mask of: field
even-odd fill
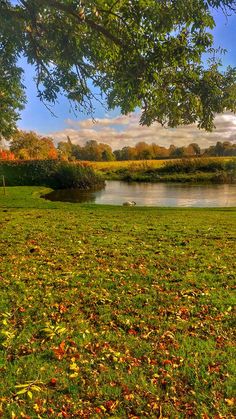
[[[71,204],[44,201],[39,195],[43,189],[39,187],[8,187],[5,196],[0,188],[0,261],[1,297],[0,302],[1,324],[0,347],[0,417],[5,419],[50,418],[179,418],[226,419],[235,417],[234,405],[235,341],[233,334],[233,293],[235,282],[236,209],[181,209],[103,206]]]
[[[164,164],[171,161],[173,162],[179,159],[166,159],[162,160],[137,160],[119,161],[97,162],[90,162],[92,166],[98,170],[103,171],[117,170],[130,168],[143,170],[141,169],[155,169],[160,168]],[[206,159],[211,160],[218,160],[226,162],[230,160],[236,160],[236,158],[234,157],[222,157],[218,158],[214,157],[209,157]]]
[[[129,160],[125,161],[119,161],[97,162],[91,162],[91,165],[96,169],[103,172],[109,172],[126,169],[135,170],[139,170],[154,169],[159,168],[168,160]]]

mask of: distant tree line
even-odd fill
[[[195,157],[203,156],[205,157],[216,156],[236,156],[236,145],[228,141],[222,142],[218,142],[214,145],[202,150],[197,143],[192,143],[186,146],[178,147],[172,145],[168,148],[159,145],[155,143],[149,144],[145,142],[138,142],[134,147],[126,146],[121,149],[113,151],[109,145],[92,140],[86,142],[85,146],[76,145],[72,143],[69,137],[68,137],[66,142],[60,142],[58,145],[58,152],[60,156],[69,160],[107,161],[118,160],[116,161],[133,160],[167,159],[172,158]]]
[[[40,136],[34,132],[18,131],[11,140],[9,150],[0,150],[0,159],[5,160],[10,160],[14,159],[27,160],[38,159],[36,160],[57,159],[72,161],[74,160],[85,161],[110,161],[139,160],[162,159],[196,157],[207,157],[236,156],[236,144],[226,141],[222,142],[218,141],[216,144],[202,150],[197,143],[192,143],[186,146],[178,147],[172,144],[168,148],[160,146],[155,143],[149,144],[145,142],[138,142],[134,147],[126,146],[121,149],[113,151],[108,144],[100,143],[94,140],[87,141],[84,146],[73,144],[69,136],[67,137],[67,141],[63,141],[59,142],[56,149],[52,138],[44,136]]]

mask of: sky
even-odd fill
[[[223,141],[228,140],[236,143],[236,115],[228,113],[216,116],[215,123],[216,129],[211,133],[200,130],[195,126],[189,126],[174,128],[176,129],[164,128],[156,123],[149,127],[143,127],[139,125],[139,117],[138,113],[125,116],[120,115],[119,109],[109,112],[99,104],[96,105],[94,117],[96,121],[95,123],[83,114],[74,115],[70,108],[69,102],[63,97],[59,97],[58,102],[52,109],[56,117],[51,115],[48,109],[38,100],[35,84],[33,80],[35,70],[22,59],[20,63],[25,72],[23,84],[26,86],[27,102],[25,109],[21,112],[21,119],[18,124],[19,128],[27,131],[31,130],[35,131],[39,134],[48,135],[54,139],[55,145],[60,141],[66,141],[67,136],[69,135],[73,143],[82,145],[89,140],[95,140],[99,142],[103,142],[111,145],[112,149],[118,149],[128,145],[132,146],[141,140],[150,143],[154,142],[160,145],[167,147],[171,144],[178,146],[183,146],[196,141],[202,148],[208,147],[218,141]],[[216,47],[226,48],[227,52],[221,57],[224,69],[229,65],[236,66],[236,14],[227,17],[221,12],[214,12],[216,26],[213,31]]]

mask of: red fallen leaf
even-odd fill
[[[129,329],[128,332],[128,334],[133,335],[137,335],[137,331],[136,331],[133,329]]]
[[[208,365],[208,370],[209,372],[213,372],[217,373],[220,372],[221,363],[214,363],[216,364],[212,364]]]
[[[61,314],[67,312],[68,311],[67,307],[62,304],[60,304],[59,307],[59,311]]]
[[[148,364],[151,365],[157,365],[157,360],[155,359],[149,359],[148,357]]]
[[[165,350],[166,348],[166,344],[164,343],[159,343],[159,349],[161,350]]]
[[[108,342],[104,342],[103,347],[106,349],[110,347],[109,343]]]
[[[59,345],[58,347],[53,348],[53,350],[55,357],[59,360],[61,360],[64,356],[66,352],[65,347],[65,341],[62,341]]]
[[[224,347],[225,343],[225,338],[221,336],[218,336],[216,339],[216,346],[217,348],[221,348]]]
[[[172,361],[167,359],[165,360],[163,360],[162,363],[164,365],[171,365],[172,363]]]
[[[49,383],[52,387],[55,387],[57,383],[57,379],[56,378],[52,378]]]
[[[27,310],[23,307],[21,307],[17,310],[20,310],[18,311],[22,313],[26,311]]]
[[[118,401],[114,401],[110,400],[106,402],[105,405],[106,409],[111,412],[115,410],[119,402]]]
[[[93,410],[95,410],[95,412],[99,414],[102,413],[102,409],[99,407],[97,407]]]

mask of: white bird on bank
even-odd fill
[[[123,205],[124,206],[135,206],[136,204],[136,202],[132,201],[126,201],[128,202],[124,202]]]

